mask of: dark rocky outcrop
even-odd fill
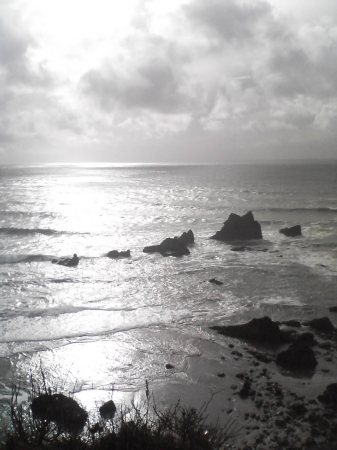
[[[157,252],[164,256],[173,256],[177,257],[180,256],[189,255],[191,251],[186,247],[194,243],[194,235],[191,229],[187,232],[184,232],[180,237],[168,238],[164,239],[159,245],[155,245],[149,246],[144,247],[143,252],[148,253],[153,253]]]
[[[106,256],[112,259],[127,258],[131,256],[130,250],[123,251],[113,250],[106,254]]]
[[[261,228],[259,222],[255,221],[254,217],[251,211],[242,216],[236,215],[238,214],[231,213],[220,231],[216,232],[217,233],[210,238],[215,240],[226,241],[247,240],[262,239],[262,235]]]
[[[322,317],[324,318],[319,318],[313,319],[309,321],[304,322],[304,325],[308,326],[318,332],[326,334],[331,334],[335,332],[336,330],[334,326],[328,317]]]
[[[194,244],[195,240],[193,231],[191,229],[186,232],[183,232],[181,236],[178,239],[187,246],[190,245]]]
[[[241,389],[238,394],[243,399],[245,399],[249,397],[253,393],[251,380],[248,378],[246,378]]]
[[[68,267],[76,267],[79,263],[79,259],[76,253],[75,253],[72,258],[64,257],[66,258],[53,259],[52,262],[54,264],[60,265]]]
[[[332,408],[336,410],[337,412],[337,383],[333,383],[333,384],[328,385],[325,390],[324,393],[319,396],[318,397],[319,400],[327,406]]]
[[[210,327],[223,335],[247,340],[256,341],[266,344],[275,344],[279,345],[289,341],[289,336],[279,328],[278,324],[274,322],[268,317],[261,318],[253,319],[249,322],[241,325],[221,326]]]
[[[214,278],[213,278],[208,281],[211,283],[217,285],[223,285],[224,283]]]
[[[62,394],[46,394],[42,394],[32,400],[31,407],[33,417],[36,419],[44,420],[48,422],[54,422],[59,429],[64,432],[77,433],[81,432],[87,420],[88,416],[87,412],[73,399]]]
[[[279,230],[280,233],[288,237],[293,237],[302,236],[302,232],[301,227],[300,225],[296,225],[291,227],[286,227]]]
[[[116,407],[114,402],[112,401],[114,400],[110,400],[106,402],[99,408],[99,410],[100,416],[104,419],[108,420],[109,419],[113,419],[113,418],[115,415],[116,411]]]
[[[317,366],[317,361],[314,353],[312,349],[306,344],[302,342],[296,342],[291,344],[289,348],[279,353],[276,358],[276,363],[281,366],[287,369],[296,370],[312,370]]]

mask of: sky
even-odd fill
[[[337,0],[122,0],[0,0],[0,163],[111,162],[215,163],[303,159],[337,159]]]

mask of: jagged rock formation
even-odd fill
[[[254,217],[251,211],[250,211],[242,216],[236,215],[238,214],[231,213],[228,218],[225,222],[221,230],[216,232],[217,233],[210,238],[213,239],[223,241],[249,240],[258,239],[262,239],[262,235],[261,228],[259,222],[255,221]]]

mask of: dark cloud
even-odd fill
[[[185,7],[186,16],[197,26],[201,26],[201,32],[209,32],[216,36],[229,41],[237,41],[241,42],[255,38],[257,26],[270,15],[270,8],[269,4],[260,1],[249,3],[243,3],[233,0],[209,0],[206,2],[203,0],[194,0]]]
[[[140,109],[169,114],[182,112],[188,107],[188,97],[183,93],[180,67],[184,59],[183,52],[168,39],[161,39],[146,32],[140,32],[127,39],[122,48],[124,52],[120,58],[110,62],[99,69],[89,71],[82,77],[81,85],[83,92],[91,97],[107,112],[121,108],[125,110]]]
[[[289,44],[289,47],[279,48],[274,49],[270,59],[269,68],[271,74],[276,76],[272,86],[275,94],[280,96],[291,97],[301,95],[306,95],[324,99],[325,98],[335,94],[337,87],[337,38],[333,45],[321,50],[315,59],[309,56],[305,50],[296,44]]]
[[[0,17],[0,73],[8,85],[18,84],[45,85],[51,83],[51,77],[43,67],[42,65],[38,65],[34,68],[28,58],[28,52],[35,44],[33,38],[18,27],[11,26]]]

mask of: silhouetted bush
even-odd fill
[[[0,446],[0,450],[216,450],[225,449],[228,442],[234,438],[238,431],[233,420],[228,420],[225,426],[211,426],[206,423],[206,412],[209,402],[198,410],[194,408],[181,406],[179,402],[172,407],[164,410],[158,409],[146,381],[145,401],[140,406],[133,403],[128,407],[121,407],[112,418],[106,419],[100,418],[94,421],[88,417],[83,426],[72,428],[73,416],[61,408],[71,406],[76,411],[81,411],[81,420],[88,415],[75,400],[62,394],[47,388],[43,376],[43,387],[38,386],[32,381],[29,402],[23,403],[19,401],[20,389],[14,385],[10,404],[8,409],[10,428],[7,432],[5,440]],[[55,415],[54,408],[55,399],[62,399],[61,403],[57,405],[57,415]],[[38,411],[31,405],[40,405],[44,408]]]

